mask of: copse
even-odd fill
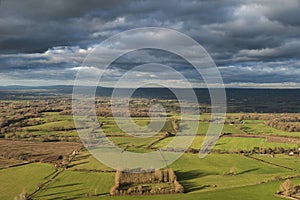
[[[115,183],[110,190],[110,194],[113,196],[120,195],[148,195],[161,194],[180,193],[184,192],[184,188],[178,181],[175,172],[171,169],[161,169],[157,170],[145,171],[138,169],[141,171],[135,170],[135,174],[130,171],[126,172],[122,171],[117,171],[115,177]]]
[[[265,124],[271,127],[281,130],[289,132],[300,132],[300,114],[292,113],[271,114],[261,114],[255,113],[253,114],[240,114],[239,119],[240,121],[247,120],[265,120]]]
[[[295,121],[289,121],[291,122],[283,121],[281,120],[283,119],[272,119],[274,120],[267,121],[266,124],[267,125],[274,128],[285,131],[290,132],[300,132],[300,123]]]

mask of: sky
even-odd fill
[[[221,74],[226,87],[245,87],[300,88],[300,0],[251,0],[237,1],[227,0],[222,1],[204,0],[200,1],[176,0],[153,1],[139,0],[123,1],[75,0],[70,1],[56,0],[46,0],[42,1],[34,0],[21,1],[11,0],[0,0],[0,85],[72,85],[79,70],[88,70],[92,73],[94,68],[82,65],[84,60],[101,42],[114,35],[133,28],[154,27],[169,28],[180,32],[192,38],[202,45],[214,61]],[[135,66],[154,62],[170,66],[183,75],[196,87],[201,85],[203,81],[199,75],[195,76],[195,71],[187,61],[172,53],[159,50],[143,49],[122,56],[113,63],[105,72],[104,86],[108,86]],[[152,79],[159,82],[167,82],[177,87],[184,86],[179,79],[166,71],[160,69],[161,65],[146,66],[152,69],[133,72],[127,81],[129,86],[139,79]],[[147,34],[142,39],[133,34],[130,39],[134,43],[139,43],[148,38]]]

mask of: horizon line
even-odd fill
[[[225,83],[224,87],[210,87],[210,89],[253,89],[300,89],[300,86],[293,87],[291,86],[281,87],[277,87],[255,86],[226,86],[226,84]],[[74,85],[68,85],[56,84],[58,85],[52,84],[54,85],[0,85],[0,87],[8,87],[6,88],[13,87],[25,87],[23,88],[29,87],[33,88],[50,87],[74,87]],[[168,89],[164,87],[142,87],[138,88],[126,87],[120,87],[117,89]],[[94,86],[96,85],[76,85],[76,87],[96,87]],[[100,86],[96,86],[97,88],[104,88],[109,89],[113,89],[116,87]],[[171,87],[169,88],[176,89],[189,89],[191,88],[185,87]],[[209,89],[208,87],[191,87],[194,89]]]

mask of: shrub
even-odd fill
[[[293,183],[288,179],[283,183],[281,184],[279,188],[279,192],[277,193],[279,193],[286,196],[290,196],[296,192],[296,188],[295,188]]]
[[[223,176],[224,175],[237,175],[237,168],[233,166],[233,167],[230,168],[229,172],[224,172]]]
[[[237,168],[235,167],[231,167],[230,171],[229,172],[230,175],[236,175],[237,173]]]

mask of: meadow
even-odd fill
[[[249,120],[242,125],[241,126],[242,130],[250,134],[259,134],[270,135],[287,136],[300,137],[300,132],[289,132],[276,129],[269,126],[265,124],[260,120]]]
[[[240,150],[250,151],[256,147],[271,148],[282,147],[286,149],[291,148],[296,148],[299,146],[296,144],[292,144],[276,142],[266,142],[264,138],[255,138],[233,137],[221,137],[217,142],[214,147],[213,149],[215,150],[219,150],[227,152],[237,152]],[[204,136],[196,136],[193,141],[193,142],[190,147],[195,149],[199,149],[201,146],[204,140]],[[154,145],[155,148],[162,148],[168,144],[173,138],[167,138],[163,140],[162,140]],[[191,137],[189,136],[181,136],[183,141],[184,139],[185,141],[185,137]]]
[[[277,199],[274,194],[282,181],[278,181],[275,177],[286,177],[295,175],[294,171],[283,168],[270,164],[259,162],[241,155],[210,155],[201,160],[196,155],[190,154],[186,154],[169,167],[175,170],[179,180],[185,189],[185,194],[181,195],[164,195],[163,199],[179,198],[182,199],[195,199],[201,198],[208,199],[214,197],[218,199],[222,197],[222,194],[228,197],[234,194],[239,194],[235,191],[249,191],[244,194],[246,199]],[[86,171],[75,171],[76,163],[73,167],[71,163],[70,168],[66,170],[54,179],[43,189],[33,196],[37,199],[88,199],[92,198],[107,199],[134,199],[138,197],[109,197],[109,192],[110,186],[113,185],[114,177],[114,173]],[[84,164],[81,169],[103,169],[102,164],[94,165],[98,161],[94,160]],[[236,175],[224,175],[234,166],[237,170]],[[142,199],[161,199],[161,196],[143,196]],[[231,199],[238,199],[242,198],[238,195]],[[263,191],[265,190],[268,191],[266,195]]]

